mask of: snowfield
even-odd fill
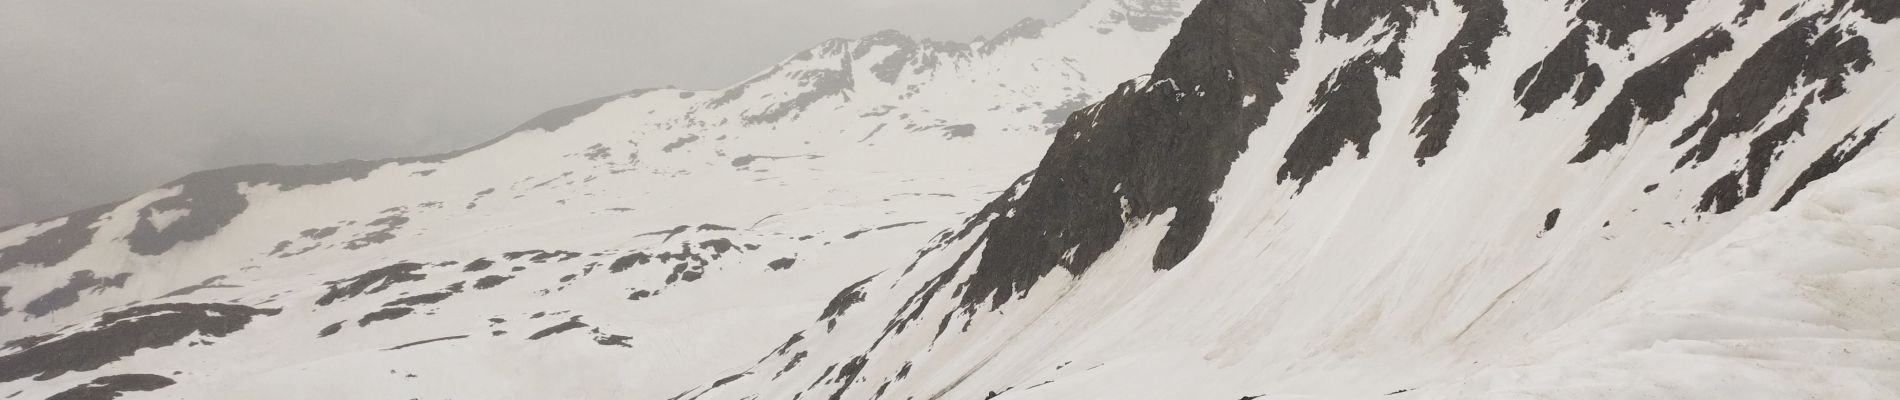
[[[643,89],[557,109],[481,147],[443,155],[298,167],[252,166],[198,173],[128,200],[0,232],[0,395],[27,398],[1209,399],[1900,399],[1900,145],[1893,138],[1900,56],[1900,5],[1878,0],[1094,0],[1060,23],[1029,22],[970,44],[915,40],[894,31],[823,43],[726,90]]]

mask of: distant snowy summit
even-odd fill
[[[1160,3],[1101,2],[1055,24],[1032,20],[969,44],[919,40],[894,32],[828,41],[724,90],[642,89],[609,96],[550,111],[483,145],[446,154],[309,166],[245,166],[196,173],[130,199],[0,232],[0,396],[247,398],[468,397],[654,397],[721,376],[722,369],[747,362],[808,322],[837,290],[905,258],[932,235],[957,224],[1004,183],[1030,170],[1067,114],[1088,104],[1119,81],[1144,71],[1166,45],[1183,10]],[[574,357],[609,360],[644,359],[645,365],[593,369],[592,383],[574,385]],[[462,359],[412,353],[463,346],[521,350],[513,355],[469,351]],[[495,365],[465,374],[434,374],[458,365]]]

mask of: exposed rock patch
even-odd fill
[[[538,340],[545,337],[579,328],[588,327],[589,325],[579,321],[580,317],[576,316],[570,318],[570,320],[550,327],[537,332],[531,335],[528,340]]]
[[[1661,17],[1665,23],[1665,29],[1673,28],[1675,24],[1680,23],[1688,13],[1688,6],[1695,0],[1584,0],[1583,4],[1577,11],[1577,18],[1594,23],[1600,31],[1599,41],[1615,48],[1620,48],[1628,44],[1630,36],[1636,32],[1652,28],[1651,21],[1652,17]]]
[[[10,382],[29,377],[41,380],[50,379],[70,372],[94,370],[128,356],[140,350],[168,347],[193,334],[211,337],[223,337],[241,330],[256,317],[276,315],[279,309],[263,309],[227,304],[168,303],[139,306],[105,313],[100,319],[84,330],[64,336],[43,336],[24,346],[24,350],[0,357],[0,382]]]
[[[826,322],[828,329],[835,329],[837,325],[836,318],[841,316],[853,305],[865,301],[866,295],[864,288],[874,277],[862,280],[847,287],[839,292],[827,305],[817,321]]]
[[[356,322],[359,327],[365,327],[373,323],[398,319],[409,315],[413,313],[414,309],[407,307],[391,307],[378,310],[365,315]]]
[[[1378,95],[1378,78],[1375,71],[1380,70],[1378,53],[1367,53],[1350,61],[1335,71],[1317,90],[1310,109],[1319,111],[1296,136],[1286,153],[1284,162],[1277,174],[1279,182],[1294,181],[1302,188],[1316,177],[1320,171],[1332,165],[1341,152],[1351,146],[1358,158],[1365,158],[1369,154],[1372,136],[1380,130],[1381,102]]]
[[[1791,113],[1789,117],[1766,130],[1750,141],[1748,153],[1741,168],[1720,178],[1705,190],[1696,210],[1703,212],[1726,213],[1734,210],[1745,200],[1758,196],[1762,190],[1763,180],[1769,168],[1779,156],[1780,147],[1799,135],[1803,135],[1810,115],[1805,105]]]
[[[336,301],[366,294],[373,294],[381,292],[397,284],[423,280],[427,276],[418,272],[424,265],[416,263],[400,263],[369,271],[355,277],[326,283],[330,290],[317,300],[317,305],[329,305]]]
[[[1414,120],[1414,128],[1421,141],[1414,155],[1422,165],[1424,160],[1435,156],[1448,147],[1452,131],[1460,118],[1461,95],[1470,89],[1470,83],[1463,74],[1464,69],[1470,67],[1487,68],[1490,64],[1489,51],[1496,38],[1506,32],[1505,19],[1507,11],[1501,0],[1455,0],[1456,4],[1466,12],[1465,21],[1453,38],[1436,58],[1433,68],[1432,95],[1423,104]]]
[[[1685,96],[1685,85],[1710,59],[1731,49],[1735,42],[1728,32],[1717,27],[1654,63],[1640,70],[1625,81],[1619,93],[1587,129],[1584,148],[1569,162],[1580,163],[1589,161],[1597,155],[1628,142],[1633,123],[1638,117],[1649,123],[1662,121],[1672,114],[1678,100]]]
[[[116,399],[126,392],[144,392],[157,390],[174,385],[177,381],[160,375],[144,374],[124,374],[100,377],[86,383],[53,395],[47,400],[107,400]]]
[[[41,223],[50,223],[55,220],[64,219],[59,226],[35,235],[20,243],[6,248],[0,248],[0,273],[25,265],[51,266],[63,262],[80,250],[91,244],[97,229],[94,225],[106,213],[119,206],[119,202],[95,207]]]
[[[1547,110],[1559,99],[1573,90],[1582,90],[1592,92],[1596,89],[1585,76],[1595,69],[1600,76],[1600,67],[1590,61],[1587,53],[1590,30],[1583,26],[1578,26],[1540,61],[1529,68],[1517,79],[1514,88],[1515,95],[1524,111],[1523,118],[1527,119]],[[1593,83],[1601,84],[1600,79]]]
[[[1715,93],[1703,115],[1682,133],[1671,145],[1678,146],[1698,138],[1677,163],[1677,168],[1706,161],[1718,150],[1723,139],[1755,130],[1770,116],[1779,104],[1798,88],[1820,82],[1820,88],[1813,91],[1816,102],[1825,102],[1845,94],[1845,79],[1847,75],[1864,70],[1872,63],[1867,39],[1837,26],[1822,32],[1819,14],[1793,23],[1772,37],[1744,62],[1739,70]]]
[[[81,270],[73,273],[69,278],[68,283],[31,300],[23,307],[22,312],[37,317],[43,317],[53,312],[69,307],[78,302],[81,293],[87,291],[97,292],[109,288],[122,288],[127,280],[131,277],[132,273],[121,273],[110,277],[98,278],[92,270]]]
[[[1197,246],[1213,211],[1209,196],[1220,186],[1251,132],[1265,122],[1269,108],[1283,99],[1279,87],[1298,64],[1291,52],[1301,44],[1300,26],[1305,17],[1304,5],[1295,0],[1225,1],[1205,1],[1181,24],[1181,30],[1155,69],[1149,84],[1126,83],[1101,103],[1073,114],[1058,134],[1021,198],[1012,200],[1013,190],[984,211],[998,212],[1013,206],[1015,213],[997,216],[978,244],[984,253],[962,296],[965,307],[987,302],[996,308],[1027,289],[1054,268],[1063,267],[1078,275],[1118,241],[1126,223],[1174,210],[1174,218],[1154,260],[1155,269],[1170,269]],[[1249,95],[1257,100],[1243,105]]]
[[[1880,132],[1887,127],[1891,120],[1887,120],[1862,132],[1849,135],[1833,145],[1799,174],[1796,180],[1779,200],[1773,209],[1778,210],[1790,203],[1797,194],[1815,181],[1826,177],[1838,171],[1847,163],[1858,157],[1861,152],[1877,139]]]

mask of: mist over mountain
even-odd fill
[[[0,232],[0,393],[36,398],[1197,399],[1541,399],[1762,398],[1886,399],[1900,397],[1900,184],[1900,145],[1886,137],[1900,111],[1891,80],[1900,70],[1900,5],[1869,0],[1092,0],[1064,20],[1030,20],[972,41],[925,40],[894,30],[823,42],[722,90],[639,89],[553,109],[478,147],[426,156],[299,166],[256,165],[199,172],[115,203]]]
[[[365,2],[204,0],[143,2],[72,2],[49,0],[12,0],[0,3],[0,88],[0,171],[0,227],[36,221],[119,200],[195,171],[258,163],[301,164],[428,154],[480,144],[548,108],[639,87],[724,88],[820,41],[902,27],[909,36],[964,41],[1011,26],[1025,17],[1055,18],[1070,14],[1082,0],[1007,1],[1003,0],[808,0],[765,2],[746,0],[654,1],[573,0],[556,5],[503,0]]]

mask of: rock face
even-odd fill
[[[1765,193],[1798,205],[1811,184],[1848,169],[1876,188],[1900,177],[1867,160],[1881,131],[1900,111],[1880,84],[1857,91],[1854,82],[1879,82],[1878,65],[1900,61],[1869,46],[1896,29],[1850,2],[1704,4],[1690,1],[1209,1],[1197,6],[1154,71],[1068,118],[1037,170],[1019,180],[957,230],[940,235],[910,264],[881,273],[838,294],[819,321],[749,368],[679,395],[685,399],[799,398],[1236,398],[1403,396],[1414,398],[1490,397],[1499,392],[1558,398],[1720,398],[1745,392],[1877,398],[1775,378],[1734,385],[1757,370],[1745,362],[1718,362],[1680,375],[1647,344],[1698,337],[1698,329],[1761,333],[1746,345],[1797,351],[1791,337],[1694,318],[1660,319],[1683,328],[1632,332],[1619,321],[1657,322],[1660,309],[1763,318],[1764,309],[1720,307],[1735,296],[1847,313],[1772,317],[1777,321],[1830,327],[1855,346],[1887,347],[1886,341],[1850,339],[1897,326],[1847,305],[1774,291],[1794,281],[1774,279],[1761,289],[1712,291],[1713,299],[1666,290],[1741,279],[1694,280],[1737,246],[1767,255],[1736,263],[1813,280],[1829,273],[1793,259],[1846,257],[1853,266],[1897,256],[1892,235],[1859,233],[1822,245],[1787,236],[1805,229],[1861,229],[1878,223],[1781,216]],[[1663,376],[1650,383],[1608,382],[1595,374],[1605,368]],[[1785,366],[1853,386],[1877,382],[1824,371],[1826,363]],[[1564,345],[1636,334],[1640,344],[1577,351]],[[1557,383],[1526,388],[1500,377],[1532,376]],[[1893,197],[1853,203],[1885,210]],[[1799,249],[1773,247],[1782,240],[1809,244]],[[1393,372],[1394,364],[1435,373]],[[1681,350],[1724,357],[1723,350]]]
[[[145,349],[154,349],[172,346],[189,337],[214,338],[229,336],[243,329],[255,319],[278,314],[277,309],[259,309],[235,305],[174,303],[138,306],[105,314],[87,328],[70,334],[29,337],[25,342],[9,342],[7,348],[19,348],[17,352],[0,357],[0,381],[11,382],[30,377],[43,381],[69,373],[95,370]]]
[[[1212,212],[1211,198],[1245,145],[1247,136],[1264,122],[1271,107],[1279,101],[1286,72],[1298,66],[1291,53],[1301,43],[1297,23],[1304,10],[1289,2],[1207,2],[1189,19],[1147,82],[1126,83],[1101,103],[1072,114],[1020,198],[1000,199],[1012,213],[995,218],[981,240],[982,256],[962,301],[967,306],[983,303],[999,306],[1028,289],[1051,268],[1061,266],[1078,275],[1119,241],[1123,226],[1173,210],[1171,228],[1154,260],[1154,269],[1170,269],[1198,245]]]
[[[48,400],[107,400],[119,398],[127,392],[141,392],[157,390],[175,384],[174,380],[159,375],[143,374],[128,374],[102,377],[98,378],[87,384],[75,387],[66,391],[54,395]]]
[[[1063,22],[1030,21],[969,44],[918,40],[894,31],[825,42],[729,89],[632,91],[552,111],[479,148],[435,156],[302,167],[256,166],[199,173],[130,200],[0,232],[0,392],[35,398],[396,398],[917,399],[1388,398],[1891,398],[1899,293],[1900,146],[1882,134],[1900,113],[1890,81],[1900,57],[1896,8],[1883,1],[1549,0],[1094,0]]]
[[[1465,0],[1453,2],[1465,13],[1466,18],[1453,38],[1437,55],[1433,65],[1432,94],[1421,106],[1414,122],[1416,132],[1422,139],[1414,155],[1422,165],[1426,159],[1436,156],[1448,146],[1453,128],[1461,117],[1462,94],[1470,90],[1471,83],[1465,76],[1464,69],[1469,67],[1488,68],[1491,63],[1490,49],[1498,38],[1505,33],[1508,11],[1501,0]]]

